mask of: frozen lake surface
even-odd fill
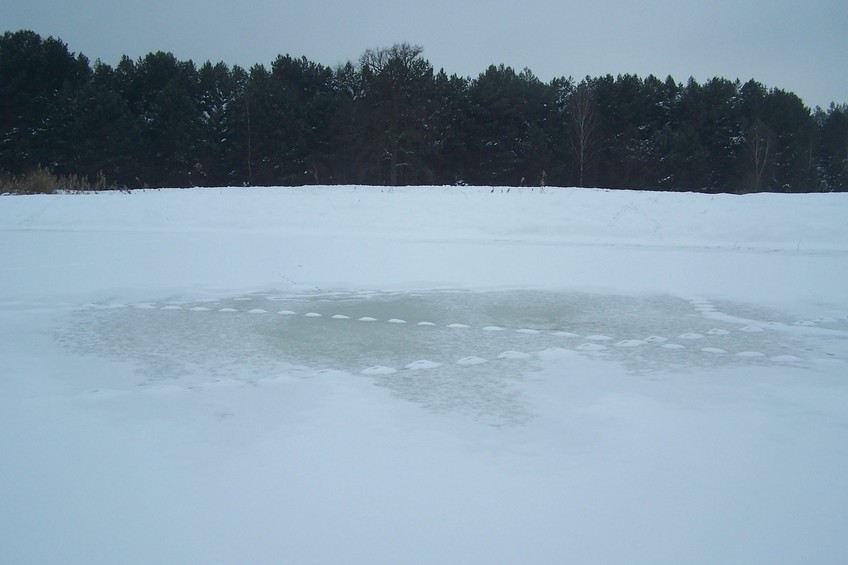
[[[840,564],[848,548],[848,226],[845,195],[697,195],[561,189],[503,194],[485,187],[388,190],[360,187],[253,190],[225,189],[0,198],[0,442],[0,563],[699,563]]]

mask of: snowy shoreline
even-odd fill
[[[742,195],[569,188],[505,189],[486,187],[404,187],[321,186],[307,187],[159,189],[81,194],[6,196],[0,209],[0,230],[183,231],[245,230],[266,231],[300,230],[344,235],[353,228],[356,232],[410,236],[456,237],[455,233],[433,233],[433,229],[460,230],[463,236],[495,237],[557,242],[797,250],[848,250],[848,235],[842,211],[848,201],[848,193],[777,194],[763,193]]]

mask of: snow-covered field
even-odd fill
[[[202,189],[0,198],[0,563],[197,563],[413,563],[842,564],[848,554],[848,194],[730,196],[566,189],[414,188],[321,187],[292,189]]]

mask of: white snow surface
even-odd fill
[[[848,549],[848,194],[722,195],[569,189],[309,187],[305,188],[156,190],[97,194],[0,197],[0,563],[144,564],[153,563],[418,563],[839,564]]]

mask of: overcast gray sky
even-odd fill
[[[528,67],[545,82],[554,77],[628,73],[674,77],[680,83],[693,76],[700,81],[716,76],[745,81],[753,77],[767,86],[794,91],[811,107],[848,102],[848,0],[697,0],[670,0],[573,2],[549,0],[421,0],[413,3],[400,0],[215,1],[181,0],[0,0],[2,32],[28,28],[44,36],[60,37],[71,50],[114,65],[124,53],[134,59],[152,51],[172,51],[178,58],[243,65],[268,64],[279,54],[304,55],[310,60],[330,66],[358,59],[363,50],[405,42],[424,46],[424,55],[436,69],[474,78],[490,64],[504,63],[518,70]]]

